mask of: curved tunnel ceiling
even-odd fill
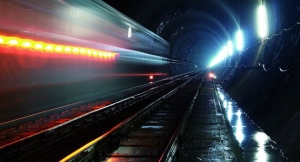
[[[251,46],[259,41],[256,30],[256,10],[259,5],[266,2],[269,13],[274,15],[269,17],[269,19],[273,32],[278,31],[282,25],[289,23],[287,22],[283,22],[283,18],[285,15],[281,12],[291,12],[286,9],[292,0],[281,2],[283,1],[277,0],[271,2],[258,0],[226,0],[222,1],[216,0],[167,0],[156,2],[155,3],[151,0],[129,0],[125,2],[121,0],[106,0],[106,2],[143,25],[154,32],[158,34],[171,43],[171,58],[175,58],[186,61],[195,63],[203,67],[207,66],[212,59],[226,42],[229,40],[234,39],[235,33],[240,27],[243,31],[246,38],[245,42],[245,46]]]

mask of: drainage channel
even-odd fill
[[[101,136],[87,144],[60,161],[88,161],[93,160],[97,161],[101,160],[110,161],[155,161],[164,160],[171,157],[168,155],[173,154],[169,152],[173,147],[174,140],[178,135],[183,122],[182,119],[185,115],[188,108],[199,88],[204,73],[199,74],[195,77],[186,82],[163,97],[152,103],[135,115],[125,121],[114,129]]]

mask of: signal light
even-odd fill
[[[19,47],[16,49],[28,49],[32,51],[44,52],[49,53],[58,52],[58,54],[71,54],[78,55],[79,53],[84,56],[97,57],[95,58],[99,57],[101,59],[114,59],[117,53],[113,53],[99,50],[90,48],[79,47],[73,46],[68,46],[43,42],[37,41],[21,38],[16,37],[12,37],[0,35],[0,48],[3,47],[7,49],[12,48]],[[16,51],[17,50],[13,51],[16,52]]]
[[[209,77],[215,79],[216,77],[214,73],[209,73]]]

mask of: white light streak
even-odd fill
[[[128,38],[131,38],[132,36],[132,30],[130,26],[128,29]]]

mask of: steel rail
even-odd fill
[[[62,112],[77,107],[86,106],[84,105],[94,104],[103,100],[105,99],[102,98],[109,98],[107,97],[100,98],[98,96],[97,98],[87,99],[89,100],[84,100],[76,102],[50,109],[36,113],[22,117],[8,121],[0,123],[0,132],[5,131],[12,128],[17,128],[18,126],[33,122],[42,118]],[[186,75],[190,75],[196,72],[197,71],[191,71],[193,72],[189,72],[182,74],[178,75],[167,78],[157,81],[156,81],[151,84],[146,84],[139,86],[131,88],[126,89],[119,92],[113,93],[105,96],[115,96],[118,94],[125,94],[139,89],[146,88],[160,84],[162,82],[178,78]],[[124,99],[120,101],[124,101],[126,99]]]
[[[120,108],[119,106],[130,106],[125,102],[133,102],[142,99],[149,96],[146,96],[150,94],[143,92],[136,95],[127,98],[110,105],[107,106],[101,109],[99,109],[92,112],[90,112],[80,117],[75,118],[70,121],[46,130],[34,135],[34,136],[29,136],[28,138],[24,138],[15,142],[10,144],[10,145],[2,146],[0,149],[2,152],[3,153],[0,158],[5,158],[14,154],[22,150],[11,150],[11,147],[10,148],[11,151],[7,152],[3,152],[5,150],[1,150],[4,148],[8,146],[10,146],[19,142],[24,141],[31,138],[30,142],[31,141],[37,138],[33,138],[33,137],[37,136],[40,138],[41,137],[45,135],[49,135],[57,133],[59,131],[65,130],[66,128],[70,128],[74,126],[79,125],[86,122],[91,119],[93,119],[90,117],[95,117],[91,115],[96,115],[100,113],[101,111],[99,110],[104,110],[106,109],[107,111],[111,109]],[[161,90],[161,88],[152,88],[147,92],[155,94],[156,92]],[[194,75],[195,72],[192,73],[179,75],[183,78],[185,79],[189,76],[186,75]],[[170,79],[170,82],[174,82],[176,80],[180,80],[180,78],[178,79]],[[26,144],[26,147],[29,146],[31,147],[31,143],[30,145]],[[166,85],[171,83],[165,83]],[[125,103],[126,105],[121,105]],[[42,136],[38,136],[39,135],[43,135]],[[170,84],[169,87],[171,86]],[[13,145],[16,146],[18,145]],[[20,149],[22,148],[21,146]]]
[[[60,160],[60,162],[73,161],[83,161],[98,150],[106,146],[113,141],[111,141],[110,137],[114,135],[112,134],[117,134],[122,132],[124,131],[143,116],[148,113],[152,109],[170,97],[175,93],[181,88],[185,86],[188,83],[194,78],[198,75],[196,75],[190,78],[182,84],[177,87],[155,101],[151,103],[141,110],[125,120],[107,132],[95,139],[81,147],[64,158]]]
[[[161,156],[158,162],[171,161],[175,158],[173,158],[177,150],[177,147],[178,137],[183,129],[185,125],[186,121],[189,116],[192,109],[198,96],[200,90],[202,86],[204,76],[207,74],[205,73],[201,80],[201,81],[193,97],[192,101],[188,107],[185,112],[176,129],[176,130],[172,136],[166,148]]]
[[[136,101],[141,98],[143,98],[147,95],[148,95],[153,91],[162,87],[167,84],[170,84],[174,82],[172,79],[171,81],[164,84],[150,89],[132,96],[116,102],[106,106],[100,109],[97,109],[86,113],[82,115],[69,120],[61,124],[55,126],[51,128],[43,130],[32,135],[28,136],[24,138],[19,139],[7,144],[0,146],[0,149],[2,149],[9,146],[19,142],[24,141],[36,136],[40,135],[44,133],[50,132],[63,127],[71,124],[75,122],[79,122],[81,120],[86,120],[84,119],[94,114],[106,111],[107,110],[118,106],[129,101],[132,102]]]

